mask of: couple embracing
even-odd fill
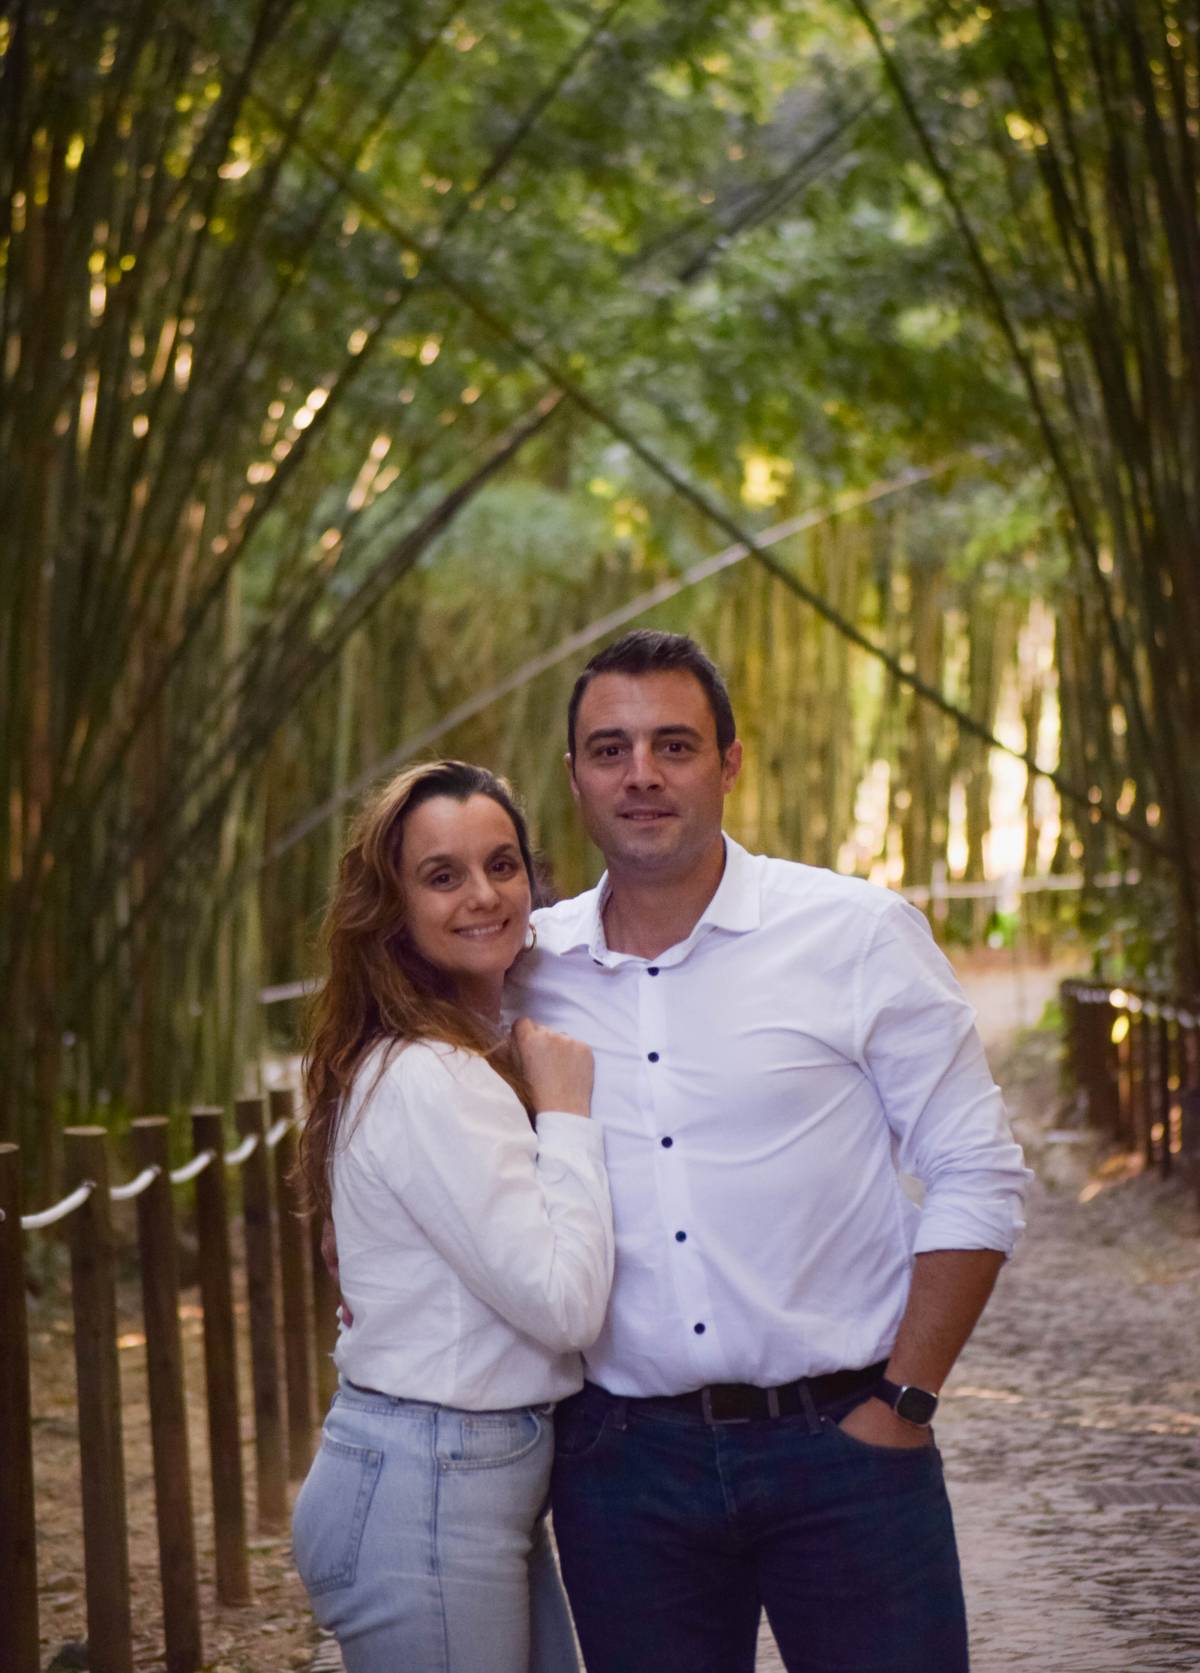
[[[1026,1175],[964,998],[920,915],[891,892],[822,870],[748,853],[722,833],[722,807],[742,764],[728,692],[711,660],[683,636],[637,631],[596,655],[579,676],[568,707],[567,766],[581,817],[608,866],[596,890],[537,912],[529,836],[507,786],[481,768],[441,761],[401,773],[358,818],[326,921],[329,970],[309,1041],[303,1160],[315,1202],[333,1220],[345,1312],[336,1354],[341,1383],[294,1515],[295,1555],[319,1620],[336,1633],[348,1673],[573,1673],[579,1644],[588,1673],[751,1673],[763,1608],[790,1673],[964,1673],[967,1631],[952,1522],[931,1425],[939,1393],[1018,1234]],[[900,1188],[898,1169],[924,1183],[920,1210]],[[545,1528],[550,1504],[569,1613]]]

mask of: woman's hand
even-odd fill
[[[588,1046],[572,1038],[557,1033],[527,1018],[520,1018],[513,1025],[512,1036],[517,1056],[531,1094],[536,1112],[555,1110],[589,1117],[594,1067],[593,1053]]]

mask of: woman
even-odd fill
[[[316,1005],[305,1065],[308,1112],[300,1159],[317,1211],[332,1214],[350,1328],[342,1330],[335,1356],[341,1382],[293,1516],[294,1554],[319,1622],[336,1633],[348,1673],[569,1673],[577,1667],[571,1626],[543,1524],[552,1458],[551,1405],[582,1386],[579,1351],[600,1333],[612,1274],[612,1223],[600,1132],[590,1124],[591,1051],[524,1020],[506,1038],[499,1023],[504,974],[526,946],[535,877],[524,822],[504,782],[480,768],[448,760],[407,769],[359,815],[324,923],[330,974]]]

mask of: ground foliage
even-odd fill
[[[1195,733],[1197,19],[1194,4],[1023,5],[540,3],[334,7],[309,0],[50,7],[26,0],[3,23],[4,191],[0,523],[4,528],[3,965],[9,1001],[2,1132],[30,1143],[46,1191],[56,1178],[56,1120],[110,1099],[134,1111],[229,1093],[262,1043],[258,985],[301,975],[352,787],[525,661],[727,543],[730,522],[751,532],[922,467],[936,476],[782,543],[783,576],[752,560],[680,595],[649,618],[698,631],[730,664],[755,762],[734,819],[742,835],[807,859],[866,868],[889,846],[911,882],[944,857],[954,796],[964,796],[970,871],[983,870],[990,748],[908,688],[914,674],[989,730],[1011,689],[1031,755],[1057,700],[1069,797],[1054,863],[1099,872],[1136,854],[1156,881],[1153,913],[1122,905],[1111,954],[1194,974],[1196,908],[1182,867],[1200,793],[1184,741]],[[566,661],[435,740],[513,771],[563,888],[595,874],[571,818],[557,753]],[[875,660],[789,590],[788,575],[824,597],[893,659]],[[859,800],[874,763],[884,763],[885,820],[865,850]],[[1030,855],[1056,810],[1029,789]]]

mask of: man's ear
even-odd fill
[[[743,747],[740,739],[735,738],[726,750],[722,765],[723,790],[726,795],[733,789],[741,770],[743,758]]]
[[[566,769],[573,799],[578,805],[579,799],[579,790],[574,771],[574,762],[571,753],[567,751],[562,759]]]

